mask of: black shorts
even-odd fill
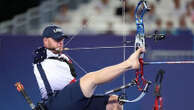
[[[67,86],[62,90],[60,92],[57,96],[53,97],[55,96],[49,98],[46,104],[47,109],[50,110],[106,110],[106,105],[108,102],[109,96],[107,95],[99,96],[95,96],[95,95],[90,98],[86,98],[83,94],[80,87],[80,81],[76,81],[78,82],[71,84]]]

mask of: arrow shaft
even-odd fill
[[[165,62],[144,62],[145,65],[156,64],[194,64],[194,61],[169,61]]]

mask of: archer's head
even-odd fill
[[[62,51],[63,50],[64,40],[66,38],[68,38],[64,33],[62,29],[62,28],[59,27],[55,25],[51,25],[49,26],[48,26],[44,29],[42,34],[44,47],[49,49],[53,51],[54,53],[58,53]]]

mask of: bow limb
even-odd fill
[[[142,89],[142,93],[135,99],[131,100],[121,99],[119,99],[120,102],[127,103],[132,103],[140,101],[145,95],[148,90],[151,83],[151,82],[148,81],[145,86],[143,90]]]

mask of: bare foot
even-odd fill
[[[139,62],[139,58],[140,54],[145,52],[145,49],[144,48],[140,48],[132,54],[126,61],[130,64],[132,69],[138,69],[140,65]]]

